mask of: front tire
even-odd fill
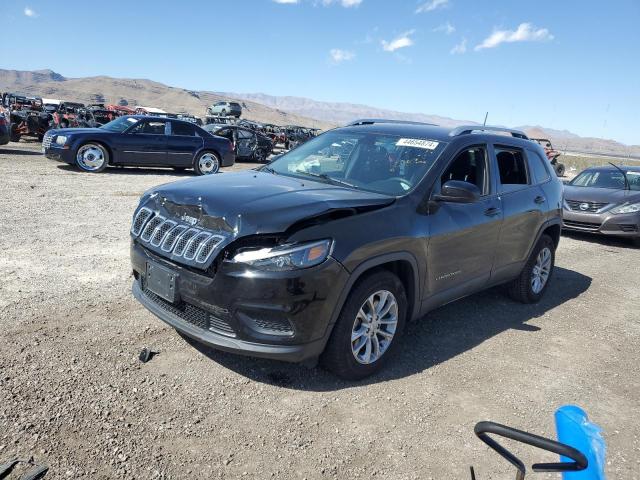
[[[220,166],[220,159],[215,153],[208,151],[199,154],[194,163],[194,170],[197,175],[208,175],[218,173]]]
[[[365,378],[380,370],[388,360],[391,354],[398,344],[404,328],[407,311],[407,301],[404,286],[397,276],[388,271],[382,270],[371,274],[359,281],[351,292],[342,309],[321,359],[322,365],[327,369],[343,379],[354,380]]]
[[[520,275],[509,286],[509,295],[515,300],[525,304],[536,303],[542,298],[550,282],[555,262],[555,245],[552,239],[547,235],[542,235],[531,254]]]
[[[76,154],[76,165],[83,171],[91,173],[98,173],[103,171],[108,166],[109,160],[109,154],[104,146],[100,144],[92,142],[88,142],[80,146]]]

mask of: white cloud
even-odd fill
[[[531,23],[521,23],[516,30],[496,30],[480,44],[475,47],[476,51],[489,48],[494,48],[503,43],[507,43],[531,41],[548,41],[553,40],[554,36],[545,28],[536,29]]]
[[[24,10],[24,15],[32,18],[37,16],[36,12],[31,8],[29,7],[25,7]]]
[[[455,27],[449,22],[446,22],[446,23],[439,26],[433,29],[434,32],[442,32],[448,35],[452,34],[456,31]]]
[[[332,5],[330,4],[338,3],[342,6],[346,8],[355,7],[359,6],[362,2],[364,0],[322,0],[322,4],[325,6]]]
[[[276,3],[281,4],[297,4],[298,2],[298,0],[272,0]]]
[[[353,60],[356,56],[354,52],[340,49],[331,49],[330,54],[331,60],[333,64],[339,64],[343,62]]]
[[[433,11],[438,9],[443,8],[449,5],[449,0],[429,0],[416,9],[416,13],[423,13]]]
[[[401,48],[412,46],[414,43],[411,37],[415,32],[415,30],[410,30],[400,35],[392,41],[388,42],[384,40],[381,41],[384,50],[388,52],[393,52]]]
[[[464,54],[467,50],[467,39],[463,38],[461,42],[457,44],[450,50],[450,54],[454,55],[457,54]]]

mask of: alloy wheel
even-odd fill
[[[104,150],[95,144],[82,145],[78,151],[76,157],[78,165],[83,169],[87,171],[96,171],[102,168],[106,160],[106,156]]]
[[[205,175],[217,173],[219,169],[219,161],[217,157],[213,154],[209,153],[205,153],[199,158],[198,163],[199,169],[202,174]]]
[[[536,294],[540,293],[544,288],[548,280],[550,274],[552,257],[551,250],[547,247],[545,247],[539,252],[532,270],[531,281],[531,285],[532,291]]]
[[[357,362],[361,364],[371,364],[380,359],[392,343],[398,325],[398,304],[394,295],[387,290],[381,290],[374,293],[367,298],[359,310],[353,325],[351,336],[351,344],[352,352]]]

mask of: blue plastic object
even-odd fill
[[[576,405],[567,405],[559,408],[555,414],[555,418],[558,441],[575,448],[582,452],[588,460],[588,468],[578,472],[563,472],[563,480],[605,480],[605,463],[606,445],[601,433],[602,429],[597,425],[589,421],[586,412]],[[562,456],[561,461],[571,461]]]

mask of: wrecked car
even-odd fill
[[[68,128],[79,127],[78,116],[79,111],[85,108],[85,105],[81,103],[71,102],[61,102],[56,110],[53,114],[52,128]]]
[[[52,120],[52,115],[43,109],[42,98],[10,93],[5,93],[2,97],[2,104],[5,109],[9,110],[10,124],[10,138],[12,142],[18,142],[24,136],[34,137],[40,140],[49,128]]]
[[[134,296],[151,312],[186,336],[217,349],[259,357],[314,364],[318,359],[327,369],[346,379],[360,379],[380,370],[398,346],[405,324],[448,302],[497,284],[507,284],[511,297],[527,304],[539,301],[549,286],[561,225],[562,184],[552,172],[541,148],[519,131],[477,126],[449,128],[381,120],[368,120],[326,132],[256,170],[177,182],[152,188],[143,194],[133,216],[131,228],[131,255]],[[336,156],[334,144],[351,151]]]
[[[561,153],[554,148],[550,140],[545,138],[532,138],[531,140],[537,143],[542,146],[546,156],[553,167],[555,172],[558,177],[563,177],[565,173],[565,165],[558,160],[561,155]]]
[[[241,159],[250,160],[259,163],[264,163],[272,152],[274,146],[272,140],[267,136],[259,132],[238,126],[230,125],[220,125],[210,124],[203,127],[204,130],[216,136],[220,136],[228,139],[233,143],[235,154],[237,159]]]

